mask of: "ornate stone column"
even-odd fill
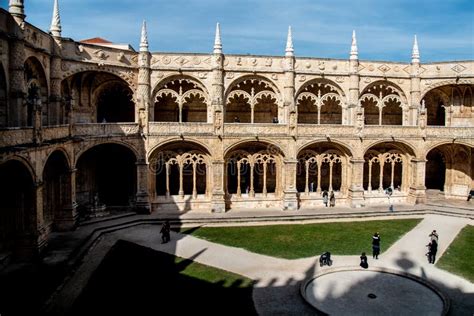
[[[61,212],[55,218],[55,225],[57,230],[63,231],[67,231],[72,230],[76,227],[78,216],[77,210],[76,195],[76,175],[77,169],[70,169],[67,178],[66,177],[64,192],[65,192],[64,201]]]
[[[285,176],[283,203],[283,211],[296,211],[298,208],[298,199],[297,195],[298,193],[296,187],[296,181],[297,167],[298,159],[288,159],[283,162],[284,164]],[[282,174],[278,174],[279,177],[282,178]]]
[[[297,136],[298,116],[295,101],[295,59],[293,46],[292,37],[291,27],[289,27],[286,48],[285,52],[284,67],[284,77],[283,100],[283,111],[279,111],[278,116],[279,122],[288,124],[289,134],[290,136],[295,137]]]
[[[413,158],[411,161],[413,173],[412,174],[412,180],[413,178],[412,184],[409,189],[409,200],[413,203],[426,203],[426,189],[425,185],[426,165],[426,159]]]
[[[352,175],[351,183],[348,191],[349,191],[348,197],[352,207],[356,207],[358,208],[364,205],[364,200],[363,177],[363,171],[365,162],[364,158],[360,158],[352,157],[350,161],[352,169],[351,175]]]
[[[51,85],[49,103],[49,125],[56,125],[60,124],[65,121],[65,118],[61,118],[60,116],[62,112],[61,109],[62,98],[61,97],[61,81],[60,77],[61,73],[61,59],[59,55],[60,53],[60,47],[57,46],[57,42],[54,40],[53,49],[54,54],[51,60],[51,67],[50,71]],[[57,40],[60,42],[60,39]]]
[[[22,41],[23,35],[18,27],[16,31],[17,38],[11,42],[9,59],[10,69],[10,89],[9,112],[9,119],[8,126],[19,127],[28,126],[27,117],[28,116],[25,96],[26,98],[26,83],[24,77],[24,71],[25,49],[24,44]]]
[[[361,115],[361,111],[358,106],[359,96],[359,80],[360,82],[359,73],[359,68],[358,51],[355,31],[353,31],[352,38],[350,57],[349,64],[349,99],[348,110],[349,112],[347,116],[349,118],[347,122],[343,122],[343,124],[354,125],[357,121],[357,114]],[[363,125],[359,127],[363,128]]]
[[[151,211],[150,196],[148,190],[148,185],[149,181],[148,179],[149,173],[149,169],[148,164],[145,159],[140,159],[136,162],[137,178],[137,186],[136,201],[135,205],[137,212],[149,214]]]
[[[24,13],[24,0],[9,0],[9,12],[13,17],[18,24],[22,27],[24,26],[24,20],[26,16]]]
[[[225,206],[224,177],[225,167],[225,163],[223,159],[220,159],[212,161],[212,184],[213,186],[212,191],[211,208],[212,212],[216,212],[218,213],[225,212],[226,208]]]
[[[420,104],[421,100],[420,99],[421,95],[420,90],[420,84],[421,80],[420,75],[420,57],[416,35],[415,35],[413,48],[412,53],[411,68],[411,72],[410,76],[411,80],[410,92],[409,117],[409,121],[410,119],[409,125],[417,125],[417,121],[420,109]]]
[[[140,46],[138,58],[138,64],[139,68],[138,73],[138,83],[136,95],[135,118],[135,122],[138,123],[142,135],[147,135],[148,131],[149,121],[154,119],[154,114],[153,107],[150,106],[151,102],[151,77],[150,72],[151,55],[148,49],[148,42],[146,24],[144,20],[142,27]]]

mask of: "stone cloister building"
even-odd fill
[[[25,21],[24,0],[9,0],[9,10],[0,11],[0,252],[36,253],[45,247],[50,231],[74,229],[80,216],[97,207],[132,208],[140,212],[188,211],[203,210],[218,212],[249,208],[276,208],[289,211],[322,206],[322,191],[334,191],[338,204],[355,207],[388,202],[384,189],[393,188],[392,202],[423,203],[430,193],[445,199],[465,199],[472,187],[474,175],[474,61],[421,63],[416,37],[410,63],[359,60],[355,32],[348,59],[295,58],[290,28],[284,56],[224,55],[218,25],[212,54],[149,53],[146,26],[142,27],[139,51],[97,40],[79,42],[62,37],[58,4],[55,0],[51,28],[48,34]]]

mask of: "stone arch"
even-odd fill
[[[268,143],[252,141],[246,141],[232,146],[226,153],[224,157],[226,170],[225,175],[225,189],[227,197],[227,205],[235,203],[242,204],[242,199],[249,200],[266,198],[270,195],[273,197],[278,197],[282,194],[283,164],[283,152],[278,148]]]
[[[338,194],[346,194],[349,186],[350,172],[349,159],[352,155],[351,150],[344,145],[338,143],[323,141],[315,141],[300,147],[298,150],[297,158],[298,162],[297,166],[296,183],[297,190],[303,196],[308,196],[312,195],[320,199],[320,193],[323,191],[331,192],[332,191],[341,192]],[[316,196],[312,192],[319,193]]]
[[[15,156],[1,163],[0,164],[0,202],[0,253],[12,254],[14,255],[23,256],[31,254],[37,246],[37,242],[32,240],[30,235],[35,235],[37,231],[35,184],[35,178],[30,166],[21,158]]]
[[[49,87],[45,71],[40,61],[36,57],[32,56],[24,62],[24,76],[27,94],[26,97],[26,120],[27,126],[33,126],[35,113],[38,113],[42,125],[45,126],[49,125]]]
[[[106,73],[120,78],[126,82],[133,91],[136,87],[136,81],[135,74],[133,70],[126,71],[112,68],[108,66],[104,67],[100,67],[96,64],[74,64],[72,68],[70,63],[63,61],[62,66],[62,71],[59,79],[64,80],[73,77],[78,74],[88,72]]]
[[[436,88],[444,86],[457,85],[474,85],[474,80],[470,79],[451,79],[447,80],[444,80],[440,81],[430,84],[425,88],[422,90],[421,95],[421,100],[425,97],[428,92]]]
[[[171,138],[157,144],[152,147],[149,151],[148,155],[148,159],[150,159],[153,153],[158,149],[166,146],[172,143],[184,142],[189,143],[195,144],[198,148],[199,147],[205,152],[212,157],[214,156],[213,152],[209,146],[201,141],[197,139],[193,139],[187,138],[184,140],[180,138],[176,137],[175,138]]]
[[[63,107],[74,112],[74,123],[131,122],[135,122],[135,102],[133,94],[133,87],[124,79],[114,73],[98,70],[100,71],[85,71],[77,72],[72,75],[65,78],[62,82],[62,93],[70,93],[62,96]]]
[[[473,172],[472,153],[473,147],[460,144],[447,143],[434,146],[426,152],[425,184],[426,188],[441,191],[445,198],[465,199],[468,195],[472,187],[474,173]]]
[[[412,178],[411,172],[412,168],[411,163],[411,159],[416,155],[412,147],[402,142],[386,142],[380,141],[372,144],[364,151],[364,159],[363,186],[368,197],[377,198],[386,198],[384,192],[387,188],[391,188],[395,196],[401,196],[406,195],[411,184]]]
[[[393,82],[385,80],[383,81],[379,80],[369,84],[363,90],[359,98],[359,106],[364,108],[364,116],[365,124],[372,125],[404,125],[408,124],[408,103],[407,98],[402,89]]]
[[[331,81],[326,79],[314,79],[302,86],[296,96],[295,101],[298,111],[298,123],[305,123],[328,124],[342,124],[343,120],[343,110],[346,104],[345,96],[342,90],[338,85]]]
[[[153,197],[159,202],[164,202],[173,203],[170,199],[173,196],[189,202],[204,198],[208,198],[210,194],[211,183],[210,169],[211,157],[209,151],[203,146],[194,142],[186,141],[170,141],[156,146],[150,154],[149,163],[150,170],[152,174],[152,185],[151,189]]]
[[[280,92],[278,88],[271,79],[261,76],[254,75],[249,77],[248,75],[237,78],[230,84],[225,93],[225,98],[224,121],[228,123],[276,123],[284,121],[284,114],[282,108],[282,101]]]
[[[108,140],[92,142],[85,144],[80,148],[80,150],[75,153],[75,161],[73,167],[77,169],[77,163],[79,159],[84,153],[92,148],[97,146],[109,144],[113,144],[120,145],[127,148],[128,150],[132,151],[137,160],[138,160],[142,159],[142,155],[140,153],[134,145],[124,141],[109,139],[111,140]]]
[[[371,148],[381,144],[389,144],[395,148],[403,152],[405,152],[411,156],[416,157],[420,157],[420,156],[419,152],[415,149],[415,146],[406,141],[397,139],[396,141],[388,140],[378,140],[371,143],[366,146],[363,151],[365,155]]]
[[[77,171],[76,176],[76,195],[82,216],[91,215],[95,210],[105,208],[131,208],[134,206],[137,183],[137,156],[134,150],[122,143],[112,142],[103,142],[89,147],[78,155],[76,166]]]
[[[332,145],[339,150],[345,155],[349,157],[350,157],[354,156],[355,152],[353,148],[348,144],[338,140],[332,140],[329,142],[321,140],[313,140],[315,141],[310,141],[298,147],[297,151],[296,151],[298,154],[303,150],[317,144],[322,143],[327,143]]]
[[[279,152],[282,154],[282,157],[286,157],[288,156],[285,152],[281,147],[281,146],[271,139],[261,138],[257,141],[253,138],[245,138],[247,139],[242,139],[226,147],[223,152],[225,158],[228,154],[228,153],[245,143],[257,142],[261,143],[266,144],[269,146],[270,151]]]
[[[9,126],[8,99],[8,90],[6,76],[2,62],[0,62],[0,128]]]
[[[210,101],[209,94],[205,86],[198,80],[191,76],[177,75],[173,75],[162,80],[154,87],[152,95],[153,105],[153,120],[161,122],[211,122],[212,118],[212,111]]]
[[[43,219],[45,227],[48,231],[53,230],[57,230],[62,228],[62,220],[64,212],[64,209],[72,207],[71,194],[72,190],[71,183],[71,176],[69,160],[67,154],[61,149],[56,149],[48,155],[42,174],[43,184]]]
[[[473,112],[472,108],[473,104],[472,91],[474,84],[462,84],[458,83],[447,85],[438,85],[425,93],[422,99],[422,106],[426,109],[427,121],[427,125],[449,126],[464,127],[470,127],[474,126],[473,119]]]

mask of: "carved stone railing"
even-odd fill
[[[152,135],[198,135],[202,136],[207,135],[211,135],[214,133],[212,124],[208,123],[189,122],[185,123],[171,122],[149,122],[149,133]]]
[[[85,124],[75,124],[73,128],[73,135],[76,136],[123,136],[137,134],[139,130],[138,124],[134,123],[89,123]]]
[[[0,147],[7,147],[31,143],[33,142],[33,133],[34,131],[32,127],[25,127],[21,128],[9,128],[0,130]]]
[[[255,124],[247,123],[224,123],[224,135],[231,136],[288,136],[288,127],[286,124],[266,123],[253,123]]]
[[[44,127],[42,131],[42,133],[43,141],[47,141],[56,139],[60,139],[69,137],[69,125],[58,125],[56,126],[52,126]]]
[[[354,135],[354,126],[345,125],[323,124],[317,125],[319,124],[298,124],[298,136],[324,136],[334,137],[339,136]]]

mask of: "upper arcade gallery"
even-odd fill
[[[413,45],[411,63],[360,61],[354,32],[348,59],[295,58],[290,28],[284,56],[224,55],[218,25],[212,54],[149,53],[146,25],[142,27],[139,50],[98,39],[79,42],[61,36],[59,9],[56,0],[49,34],[25,21],[24,0],[9,0],[9,12],[0,8],[0,201],[0,250],[29,245],[38,250],[45,245],[50,231],[75,228],[80,215],[89,214],[94,207],[123,208],[146,212],[166,210],[190,211],[197,209],[221,212],[231,209],[250,208],[296,210],[300,208],[322,207],[322,191],[334,191],[338,205],[358,206],[388,202],[384,190],[393,188],[392,201],[399,203],[423,203],[428,197],[465,199],[473,186],[474,172],[473,148],[474,144],[474,61],[421,63],[416,37]]]

